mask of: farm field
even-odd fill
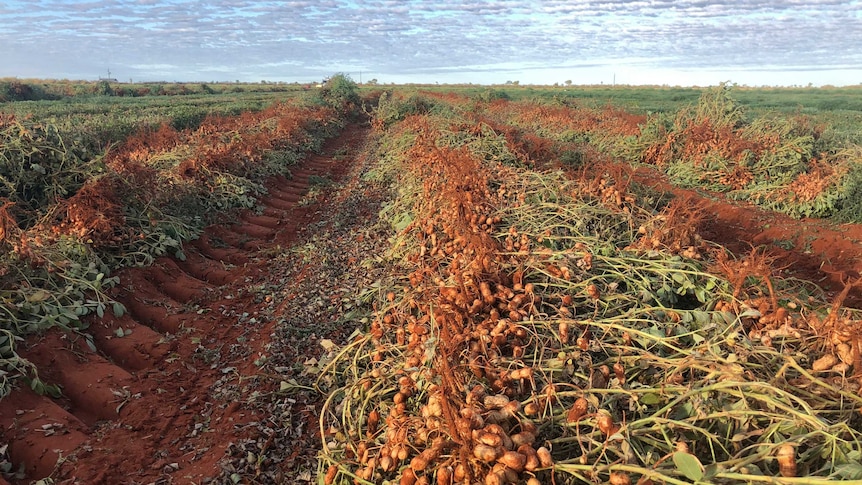
[[[858,106],[831,109],[825,90],[806,109],[804,92],[783,93],[800,108],[774,110],[746,104],[745,97],[785,108],[792,102],[723,85],[684,95],[637,91],[615,104],[597,87],[592,96],[523,95],[524,89],[360,87],[337,75],[324,88],[307,93],[247,93],[234,97],[187,95],[178,112],[160,96],[125,99],[115,105],[104,97],[51,101],[14,102],[1,109],[3,187],[0,232],[3,325],[0,329],[0,482],[18,483],[530,483],[862,483],[862,331],[859,326],[862,297],[862,174]]]

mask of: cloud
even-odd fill
[[[219,0],[205,3],[191,0],[129,0],[107,1],[41,0],[37,2],[10,0],[0,7],[4,21],[0,26],[0,76],[78,77],[92,79],[109,67],[120,76],[144,79],[151,74],[190,81],[230,72],[230,78],[300,81],[337,71],[366,71],[382,81],[424,75],[439,76],[441,81],[473,75],[473,82],[499,82],[514,72],[549,71],[570,66],[614,69],[620,66],[633,69],[753,71],[762,66],[806,67],[802,72],[834,69],[838,66],[862,66],[862,17],[858,0],[630,0],[597,2],[589,0],[550,0],[530,2],[504,0],[404,1],[386,0],[257,1],[247,0]],[[171,65],[155,70],[140,66]],[[82,59],[77,68],[68,59]]]

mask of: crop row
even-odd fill
[[[373,176],[391,180],[395,195],[380,214],[392,224],[392,247],[385,259],[392,277],[382,282],[367,331],[331,353],[318,386],[329,395],[320,420],[322,443],[320,471],[324,483],[587,483],[779,482],[780,477],[798,477],[794,483],[821,483],[826,478],[860,478],[861,443],[859,381],[850,377],[860,361],[859,337],[852,332],[858,316],[819,299],[815,290],[775,278],[767,260],[757,252],[738,258],[702,240],[688,219],[697,212],[687,201],[673,200],[654,208],[642,191],[594,153],[583,153],[581,177],[545,170],[531,154],[562,153],[566,142],[484,118],[485,110],[506,109],[506,105],[463,103],[460,98],[384,95],[373,119],[378,131]]]
[[[34,390],[56,394],[60,390],[39,380],[36,369],[16,354],[14,346],[27,335],[55,326],[83,332],[88,324],[82,317],[91,314],[122,313],[125,308],[106,297],[105,290],[118,282],[110,273],[123,266],[148,265],[158,256],[171,255],[183,259],[182,242],[195,238],[213,216],[233,208],[253,208],[257,195],[266,192],[261,183],[265,176],[289,174],[289,167],[308,152],[319,149],[323,140],[341,128],[354,103],[355,89],[349,85],[324,90],[317,98],[275,103],[264,109],[245,112],[235,116],[208,116],[194,129],[178,130],[166,124],[156,128],[144,127],[107,152],[93,152],[87,139],[64,138],[64,133],[49,122],[3,115],[0,124],[0,266],[0,397],[10,390],[11,379],[22,374]]]
[[[831,117],[771,112],[752,114],[733,97],[733,90],[726,84],[704,91],[697,103],[667,112],[640,114],[611,106],[592,108],[568,99],[514,102],[499,100],[483,104],[466,97],[449,98],[462,110],[473,112],[499,133],[545,139],[559,143],[561,153],[547,154],[573,166],[578,166],[585,152],[593,151],[636,166],[649,165],[663,172],[674,185],[725,193],[729,198],[748,201],[767,209],[798,217],[826,217],[845,222],[862,222],[862,149],[859,144],[857,122],[849,132],[846,124],[833,125]],[[544,150],[540,139],[534,149]],[[438,95],[433,98],[445,99],[446,95]]]

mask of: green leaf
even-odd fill
[[[58,385],[45,385],[44,387],[46,394],[56,399],[60,398],[62,395],[62,393]]]
[[[99,318],[103,318],[104,316],[105,305],[101,303],[98,306],[97,304],[96,311],[97,315]]]
[[[51,295],[49,292],[43,289],[40,289],[32,294],[26,297],[26,301],[32,303],[38,303],[47,300]]]
[[[683,287],[690,286],[690,281],[686,275],[682,273],[675,272],[671,274],[671,278],[677,283]]]
[[[394,222],[394,227],[396,232],[400,232],[404,230],[413,220],[412,214],[406,212],[399,215]]]
[[[695,411],[694,407],[691,403],[685,402],[687,403],[682,404],[675,409],[673,413],[673,419],[678,420],[683,420],[695,415]]]
[[[113,314],[117,317],[122,317],[125,313],[126,310],[123,304],[118,302],[113,302],[112,307]]]
[[[678,470],[690,480],[697,481],[701,479],[704,475],[703,466],[695,456],[689,453],[678,451],[673,454],[673,460]]]
[[[653,405],[657,404],[661,402],[660,396],[654,393],[646,393],[638,400],[642,403],[646,405]]]
[[[704,471],[703,480],[705,481],[709,481],[716,476],[719,471],[721,471],[721,467],[717,464],[713,463],[706,466]]]
[[[701,326],[704,326],[710,323],[711,315],[707,312],[703,311],[693,310],[691,313],[693,317],[695,322]]]
[[[759,318],[762,316],[760,312],[758,310],[749,308],[750,309],[747,309],[739,315],[739,318]]]
[[[839,465],[836,469],[835,475],[843,479],[852,480],[857,480],[862,479],[862,464],[856,463],[849,463],[845,464]]]
[[[654,325],[646,329],[646,333],[655,337],[662,338],[666,337],[665,336],[665,332],[660,328],[656,325]]]
[[[41,395],[48,395],[55,398],[59,398],[62,394],[58,385],[51,385],[45,384],[40,378],[35,378],[30,381],[30,387],[36,394]]]

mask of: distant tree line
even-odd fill
[[[298,83],[289,84],[268,82],[264,83],[177,83],[159,82],[137,83],[123,83],[106,80],[92,81],[80,81],[52,80],[48,81],[8,79],[0,79],[0,102],[54,100],[72,97],[97,96],[120,96],[124,97],[167,96],[201,94],[217,94],[235,92],[286,92],[301,89]]]
[[[60,97],[45,91],[41,86],[29,84],[17,81],[2,81],[0,84],[0,102],[11,101],[22,101],[46,99],[57,99]]]

